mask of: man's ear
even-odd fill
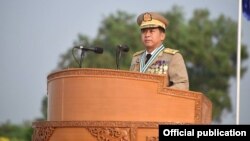
[[[161,37],[160,35],[161,41],[164,41],[166,36],[167,35],[163,32],[161,32]]]

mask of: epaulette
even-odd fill
[[[178,50],[173,49],[169,48],[167,48],[163,50],[165,51],[163,52],[170,54],[175,54],[180,51]]]
[[[142,51],[139,51],[133,54],[133,57],[143,53],[145,50],[140,50]]]

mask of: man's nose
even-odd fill
[[[149,36],[150,34],[150,32],[149,31],[145,31],[145,36]]]

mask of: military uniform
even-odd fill
[[[164,50],[159,53],[156,57],[150,64],[146,70],[145,73],[158,74],[163,74],[168,76],[170,86],[168,87],[186,90],[190,89],[189,88],[189,81],[187,72],[185,64],[182,55],[178,52],[180,51],[168,48],[165,48]],[[136,52],[133,56],[130,68],[130,71],[135,71],[140,72],[140,64],[141,58],[145,52],[145,50],[141,50],[143,51]]]
[[[182,55],[180,54],[178,50],[176,50],[169,48],[165,48],[162,44],[162,43],[165,38],[165,36],[161,36],[162,34],[164,35],[165,31],[169,24],[168,20],[166,18],[159,14],[154,12],[147,12],[140,14],[137,18],[137,24],[141,27],[139,28],[143,31],[142,35],[143,39],[141,40],[145,42],[144,38],[145,39],[146,37],[148,42],[152,40],[153,45],[149,43],[145,48],[146,49],[135,53],[133,56],[130,68],[130,71],[135,71],[143,73],[159,74],[167,76],[169,81],[169,87],[179,89],[185,90],[189,90],[189,81],[187,72],[185,64]],[[152,28],[159,28],[160,34],[157,33],[159,32],[148,33],[147,28],[148,29]],[[146,53],[150,53],[152,56],[146,64],[145,63],[146,57]],[[160,38],[164,38],[160,40],[156,40],[150,36],[154,36],[153,35],[157,36]],[[160,48],[154,45],[158,45],[161,44]],[[150,51],[151,52],[146,52],[146,50]],[[145,30],[145,35],[144,33]],[[151,50],[154,49],[153,51]]]

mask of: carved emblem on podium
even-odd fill
[[[50,127],[40,127],[35,129],[32,137],[32,141],[48,141],[51,136],[53,133],[55,129],[56,128]]]
[[[87,128],[88,130],[91,134],[92,135],[97,138],[98,141],[130,141],[129,130],[129,128]]]

